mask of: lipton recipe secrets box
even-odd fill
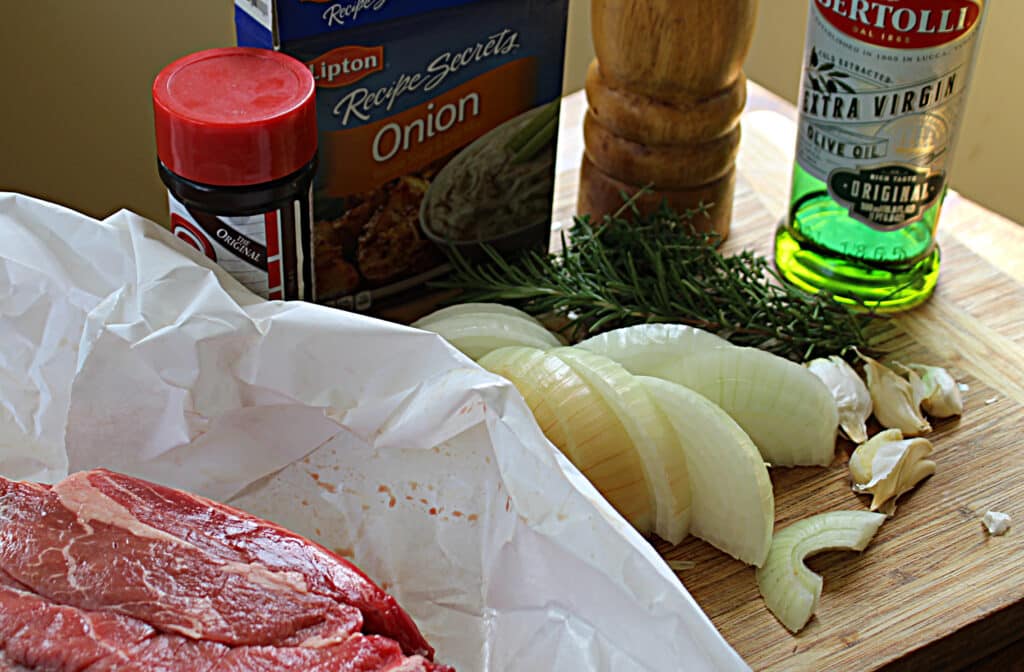
[[[324,304],[410,322],[435,306],[425,284],[446,272],[444,246],[453,246],[469,257],[479,252],[481,242],[503,251],[546,246],[550,233],[559,100],[561,95],[568,0],[235,0],[238,45],[277,49],[308,65],[316,81],[319,136],[319,165],[314,184],[314,221],[311,239],[299,246],[315,280],[307,298]]]

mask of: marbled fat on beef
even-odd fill
[[[59,604],[91,610],[110,611],[140,619],[164,631],[234,646],[284,643],[305,644],[312,639],[327,644],[343,641],[363,627],[359,609],[310,592],[303,576],[297,572],[274,571],[258,563],[234,562],[214,557],[195,544],[206,535],[232,534],[231,530],[211,526],[179,537],[148,525],[89,483],[89,474],[78,474],[49,489],[23,483],[6,485],[0,531],[0,569],[35,593]],[[14,507],[6,502],[16,498]]]
[[[85,494],[84,512],[90,511],[89,498],[93,490],[126,509],[142,524],[161,530],[175,538],[186,539],[211,557],[234,566],[250,567],[289,577],[304,585],[310,594],[337,604],[351,605],[361,612],[364,632],[386,636],[398,642],[406,653],[432,658],[433,651],[412,620],[393,598],[375,584],[353,564],[322,547],[285,529],[234,508],[194,495],[99,469],[81,477],[89,486],[78,486],[75,475],[56,486],[61,493],[74,489]]]
[[[143,671],[252,672],[266,670],[438,672],[451,669],[428,662],[434,652],[399,605],[350,563],[309,541],[241,511],[196,496],[104,470],[77,474],[52,487],[0,479],[0,672],[17,670],[110,672]]]
[[[94,612],[58,605],[0,578],[0,640],[4,648],[0,658],[0,670],[41,670],[59,672],[268,672],[287,670],[310,672],[441,672],[447,668],[435,665],[418,656],[406,658],[397,642],[381,637],[355,634],[342,643],[320,648],[261,646],[229,647],[221,644],[162,633],[136,619],[104,612]]]

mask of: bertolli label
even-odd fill
[[[822,17],[838,31],[871,45],[908,49],[918,49],[942,46],[960,38],[972,30],[980,19],[982,7],[980,2],[972,0],[948,0],[944,2],[933,0],[814,0]]]
[[[983,6],[980,0],[816,0],[812,4],[800,103],[802,110],[797,160],[806,171],[826,183],[831,197],[848,208],[852,217],[880,231],[896,230],[918,220],[943,195],[947,169],[965,105],[965,98]]]

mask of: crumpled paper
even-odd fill
[[[438,650],[438,658],[466,672],[733,670],[746,668],[657,554],[544,438],[521,398],[507,382],[480,369],[434,334],[308,304],[263,301],[160,227],[126,211],[101,222],[29,197],[0,193],[0,471],[4,476],[52,482],[72,471],[102,466],[223,500],[291,528],[350,558],[399,599]]]

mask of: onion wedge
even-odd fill
[[[668,363],[720,347],[731,347],[729,342],[709,332],[685,325],[662,323],[653,323],[622,328],[603,333],[581,342],[576,347],[605,356],[619,363],[633,374],[659,377],[661,372]]]
[[[823,585],[822,577],[808,569],[804,563],[805,558],[824,551],[835,550],[863,551],[887,517],[882,514],[859,511],[837,511],[818,515],[800,521],[776,533],[766,562],[756,573],[758,587],[768,608],[786,628],[795,633],[803,628],[817,609]]]
[[[497,349],[482,357],[479,362],[482,367],[509,380],[524,398],[545,435],[591,482],[621,515],[643,534],[652,530],[653,507],[642,464],[626,429],[599,394],[559,358],[538,349],[519,347]]]
[[[773,466],[829,465],[833,459],[839,421],[836,403],[826,385],[806,368],[767,352],[751,348],[728,347],[706,351],[666,365],[655,376],[681,384],[703,395],[726,411],[747,433],[759,449],[764,460]]]
[[[764,562],[770,548],[774,518],[774,499],[768,471],[757,449],[745,432],[721,409],[704,397],[678,384],[651,377],[637,377],[655,403],[669,420],[679,447],[685,454],[690,475],[692,503],[691,533],[741,561],[758,566]]]
[[[610,359],[587,351],[574,348],[558,348],[549,353],[561,360],[598,393],[625,428],[632,446],[639,457],[654,501],[654,533],[672,544],[681,542],[690,528],[691,504],[690,480],[685,453],[681,450],[671,425],[653,402],[644,388],[628,371]]]
[[[470,315],[503,315],[509,317],[521,319],[543,327],[543,324],[530,314],[516,308],[502,304],[476,302],[451,305],[437,310],[425,316],[412,325],[423,330],[430,324],[451,317]]]
[[[561,346],[559,339],[532,317],[515,309],[497,304],[466,304],[443,309],[416,322],[411,326],[439,334],[453,346],[474,360],[494,350],[504,347],[518,346],[548,349]],[[481,310],[480,305],[489,307]]]

